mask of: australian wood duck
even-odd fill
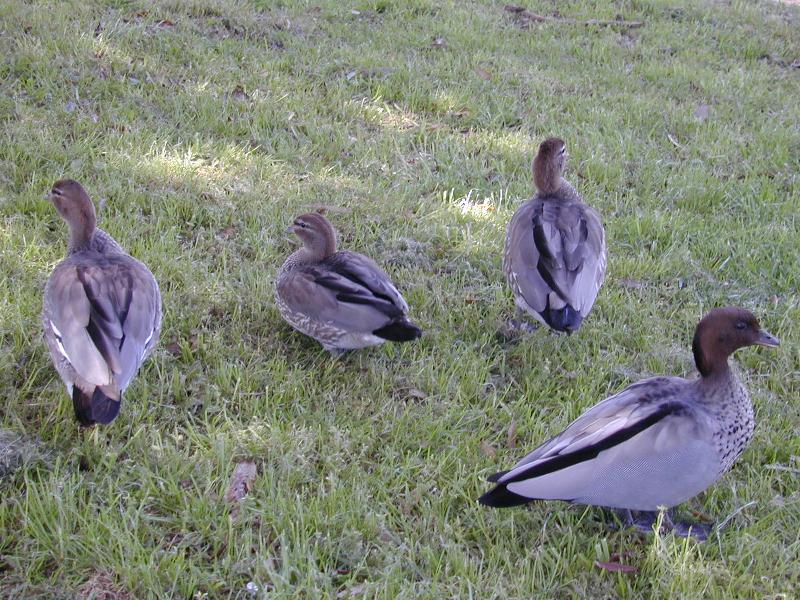
[[[42,318],[45,337],[55,367],[64,382],[73,401],[76,417],[81,424],[110,423],[119,413],[123,392],[158,341],[161,324],[161,299],[158,284],[150,271],[144,264],[127,254],[109,234],[97,227],[94,206],[84,188],[76,181],[66,179],[55,182],[49,197],[60,215],[69,224],[70,234],[66,258],[56,266],[45,287]]]

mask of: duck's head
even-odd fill
[[[750,311],[735,307],[711,309],[698,323],[695,333],[692,346],[696,364],[699,371],[704,377],[727,369],[727,358],[738,349],[746,346],[759,345],[774,347],[779,346],[779,340],[761,328],[756,318]]]
[[[307,252],[317,259],[321,260],[335,253],[337,246],[336,232],[330,222],[321,213],[307,213],[297,217],[289,229],[300,238]]]
[[[559,138],[551,137],[540,144],[537,154],[533,161],[532,167],[535,185],[542,195],[546,195],[556,193],[561,185],[561,178],[565,168],[568,155],[565,142]]]
[[[61,179],[55,183],[48,197],[56,208],[59,214],[68,224],[70,228],[73,245],[79,246],[88,241],[96,226],[96,213],[92,202],[87,193],[81,184],[71,179]]]

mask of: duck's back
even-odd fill
[[[162,312],[160,292],[154,276],[144,264],[125,253],[113,239],[103,232],[89,249],[72,252],[54,270],[45,287],[42,318],[45,336],[55,366],[69,388],[75,384],[90,396],[94,387],[102,388],[111,397],[118,397],[129,384],[140,366],[156,345],[160,334]]]
[[[554,329],[562,331],[576,330],[591,309],[604,279],[606,264],[605,233],[600,217],[592,208],[586,205],[572,187],[566,184],[557,196],[536,196],[518,209],[508,225],[504,255],[504,273],[514,293],[517,304]]]

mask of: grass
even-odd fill
[[[800,455],[799,228],[800,117],[797,110],[800,11],[778,3],[661,1],[541,2],[530,10],[582,20],[622,18],[646,23],[634,29],[548,22],[523,29],[502,2],[441,0],[253,1],[192,0],[67,2],[9,0],[0,5],[0,376],[0,427],[35,441],[45,460],[30,460],[0,482],[0,596],[5,598],[118,597],[245,598],[251,581],[269,598],[793,597],[800,585],[798,459]],[[746,306],[784,343],[778,352],[746,349],[736,356],[754,400],[758,421],[756,439],[727,476],[683,507],[729,523],[706,545],[606,529],[598,510],[552,503],[498,512],[479,507],[474,500],[488,488],[483,477],[512,463],[604,396],[647,374],[691,374],[689,343],[695,322],[708,308],[726,304]],[[81,432],[42,342],[39,314],[44,281],[65,252],[66,228],[42,194],[62,175],[82,180],[99,205],[99,223],[151,268],[162,285],[165,315],[161,344],[128,390],[121,416],[110,426]],[[539,142],[551,134],[567,139],[571,155],[568,177],[605,218],[610,253],[608,279],[582,332],[566,339],[541,331],[510,344],[496,334],[513,309],[499,266],[505,223],[532,189],[529,164]],[[345,247],[370,254],[391,273],[427,334],[418,343],[367,349],[337,361],[282,322],[272,299],[274,272],[293,247],[282,233],[295,214],[325,204]],[[234,520],[224,498],[236,461],[254,459],[259,474]],[[634,575],[604,572],[592,564],[617,552],[640,570]],[[517,427],[517,448],[505,443],[512,422]]]

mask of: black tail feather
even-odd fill
[[[531,502],[532,499],[516,494],[508,490],[505,485],[499,485],[479,498],[478,502],[484,505],[492,507],[501,508],[516,506],[525,504]]]
[[[570,334],[578,330],[582,323],[583,318],[574,308],[567,304],[561,309],[555,310],[548,307],[540,314],[547,324],[556,331],[565,332]]]
[[[72,399],[76,418],[83,426],[90,426],[97,423],[108,424],[112,422],[119,413],[121,402],[106,395],[99,387],[95,387],[93,394],[90,396],[82,391],[76,384],[73,388]]]
[[[422,335],[422,330],[415,324],[406,317],[402,317],[391,322],[387,325],[381,328],[374,330],[372,333],[377,336],[390,341],[401,342],[411,341],[418,338]]]

